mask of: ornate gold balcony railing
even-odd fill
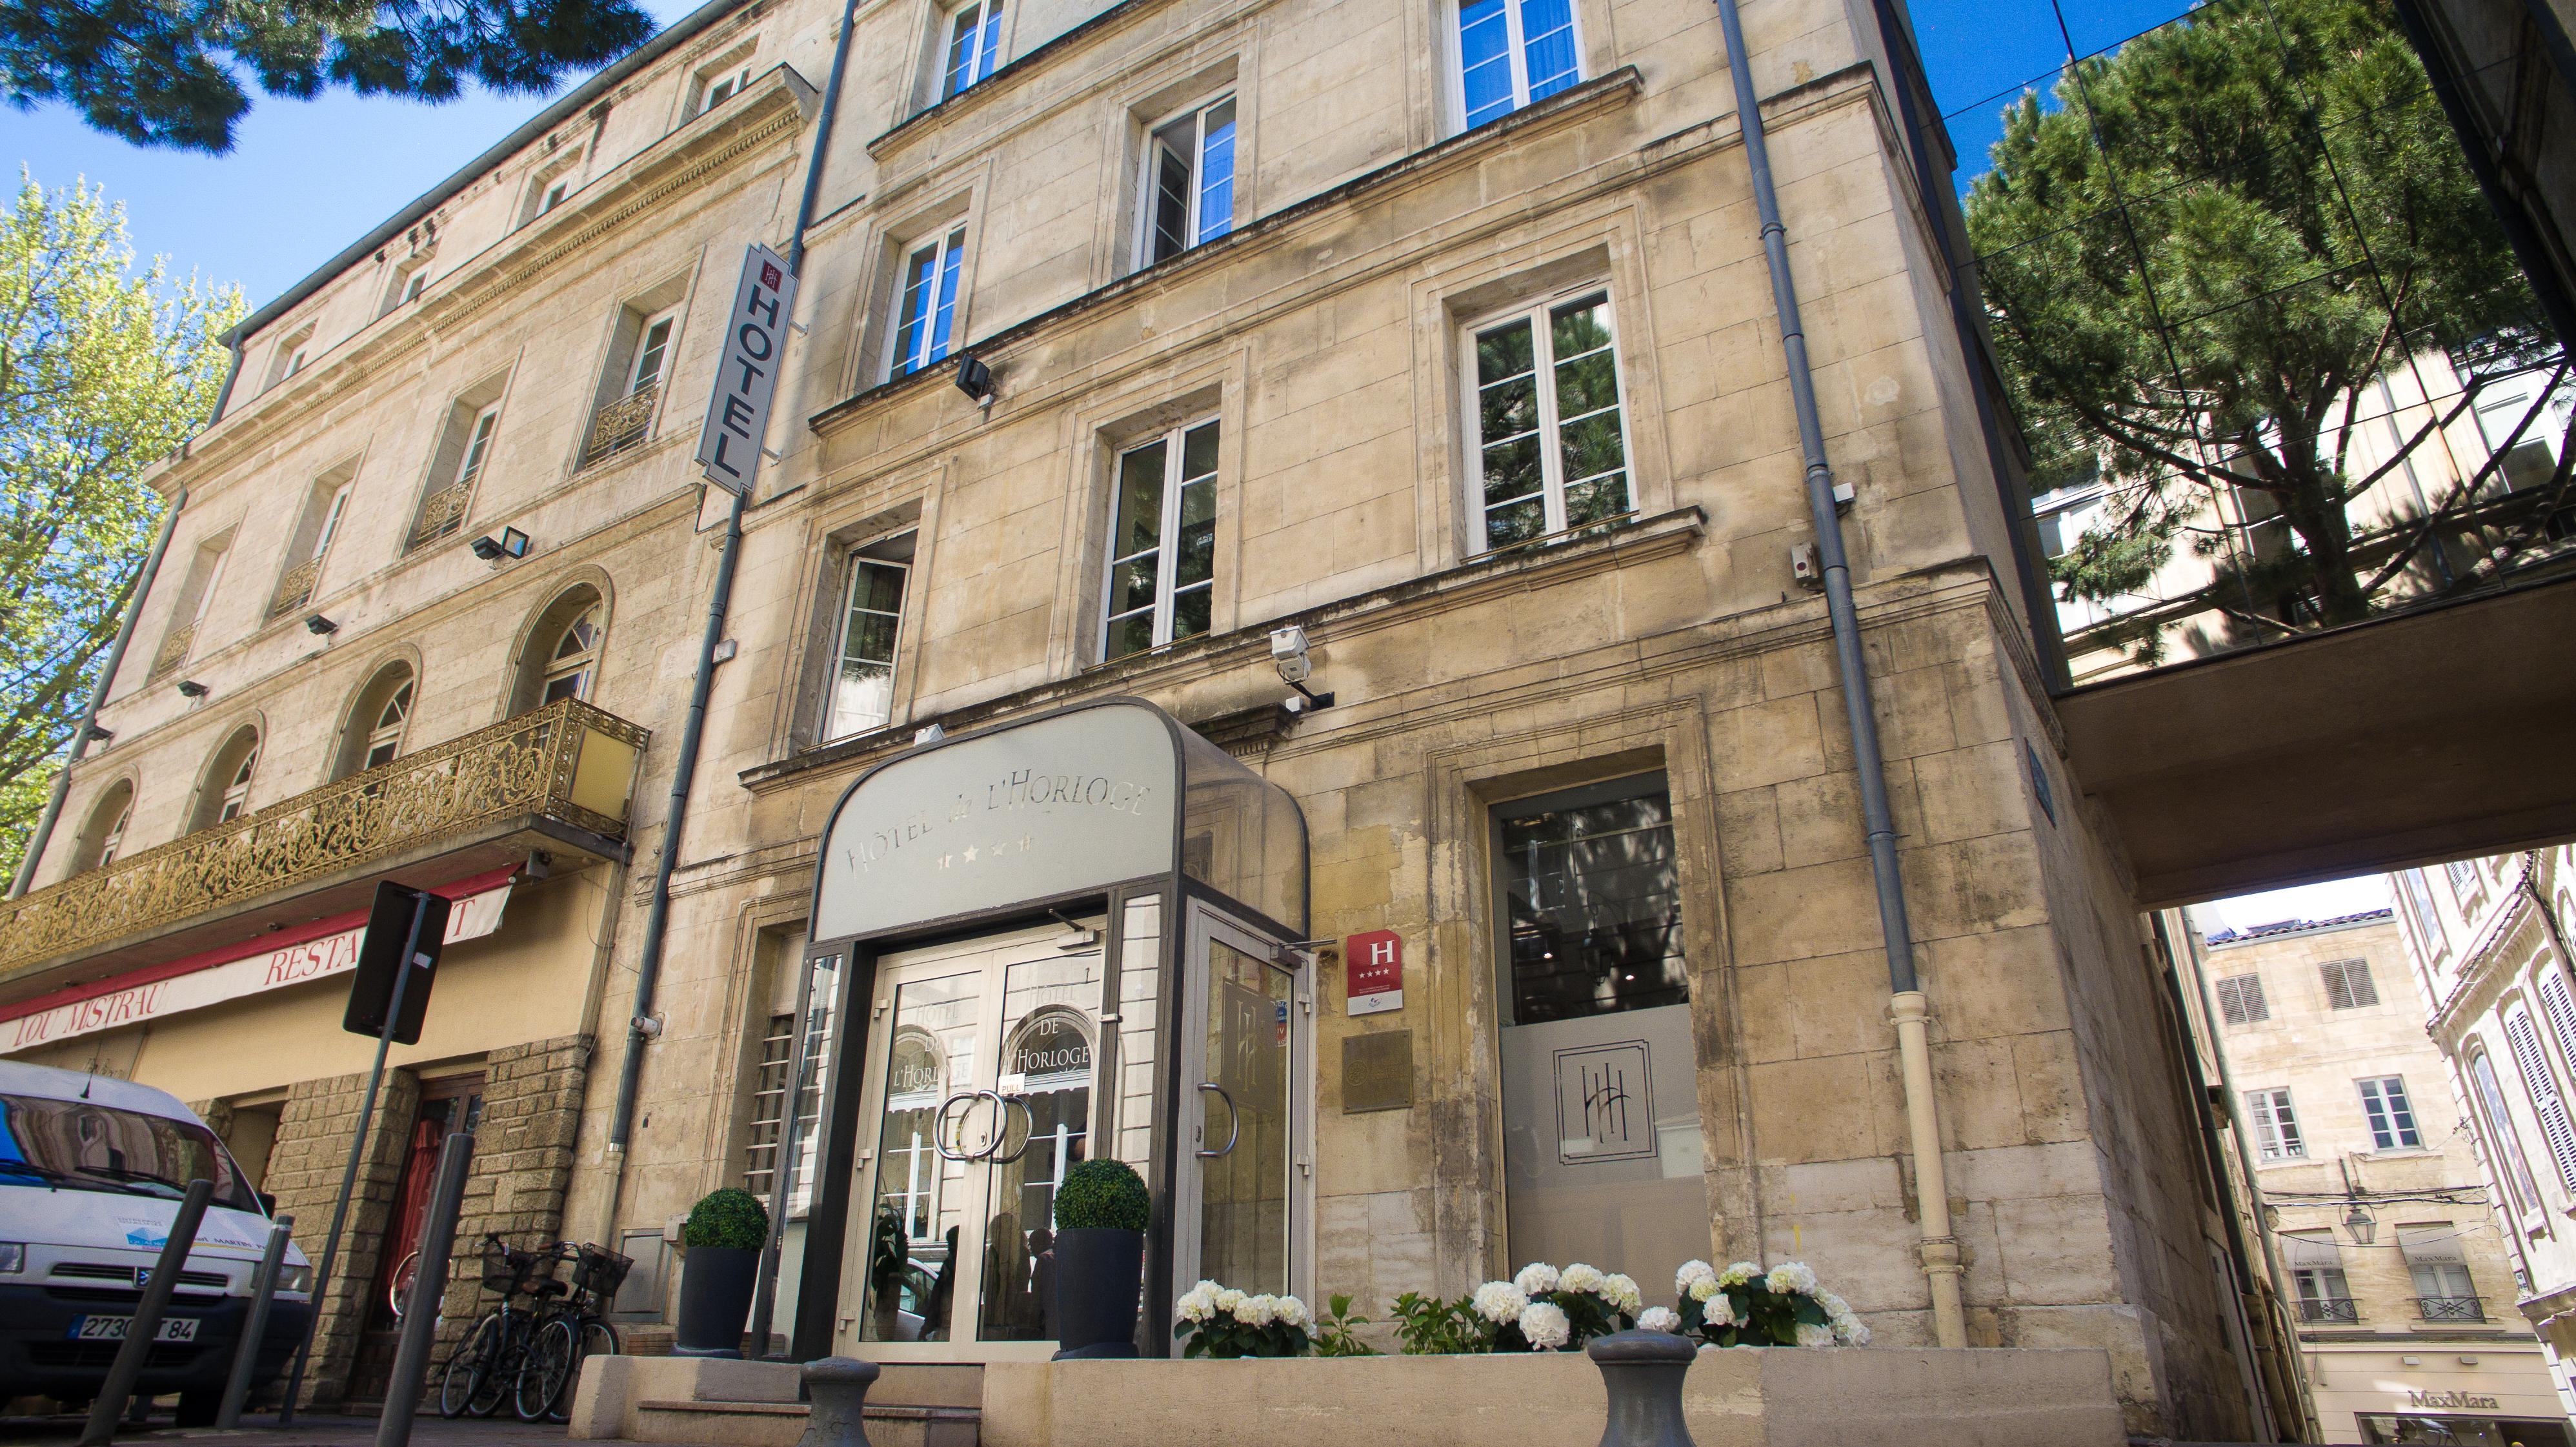
[[[303,606],[311,599],[318,577],[320,558],[314,558],[289,569],[281,578],[266,615],[273,620]]]
[[[415,548],[458,531],[472,495],[472,479],[467,479],[452,484],[425,497],[418,520],[405,546]]]
[[[595,414],[582,465],[587,466],[646,439],[659,393],[659,385],[651,385],[601,407]]]
[[[186,658],[193,641],[194,623],[177,626],[165,637],[153,660],[151,676],[158,677],[176,669]]]
[[[628,798],[649,731],[583,703],[567,699],[347,778],[10,901],[0,901],[0,982],[35,964],[141,934],[515,818],[541,815],[612,840],[624,837]]]

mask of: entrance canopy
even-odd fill
[[[864,774],[842,800],[825,832],[812,928],[815,940],[870,938],[1158,875],[1182,874],[1302,935],[1307,929],[1306,841],[1302,813],[1288,794],[1148,702],[1113,698],[917,748]]]

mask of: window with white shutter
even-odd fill
[[[2259,1159],[2266,1161],[2301,1159],[2306,1156],[2304,1141],[2293,1110],[2289,1090],[2285,1088],[2247,1092],[2247,1100],[2255,1132]]]
[[[2324,962],[2320,968],[2330,1008],[2339,1010],[2376,1005],[2379,1001],[2367,962],[2359,959]]]
[[[2530,1211],[2538,1202],[2538,1192],[2489,1055],[2481,1048],[2468,1057],[2468,1071],[2487,1124],[2487,1149],[2494,1172],[2504,1181],[2517,1215]]]
[[[2572,1193],[2576,1193],[2576,1126],[2571,1121],[2528,1011],[2518,1004],[2504,1013],[2503,1022],[2507,1039],[2562,1183]]]
[[[2239,1025],[2267,1020],[2269,1013],[2259,974],[2248,974],[2220,979],[2215,986],[2222,1018],[2226,1024]]]
[[[2543,964],[2537,990],[2563,1062],[2569,1062],[2571,1070],[2576,1070],[2576,996],[2572,996],[2562,972],[2553,965]]]

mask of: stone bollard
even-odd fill
[[[807,1428],[797,1447],[870,1447],[862,1424],[866,1395],[881,1373],[878,1364],[841,1356],[806,1362],[801,1371],[811,1409]]]
[[[1602,1372],[1608,1397],[1607,1419],[1600,1447],[1694,1447],[1683,1416],[1682,1387],[1697,1348],[1688,1340],[1672,1333],[1633,1330],[1596,1338],[1585,1349]]]

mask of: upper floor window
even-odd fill
[[[319,591],[320,569],[344,519],[355,484],[344,468],[314,485],[289,552],[290,562],[269,605],[269,618],[277,618],[306,605]]]
[[[2269,1019],[2268,1005],[2258,972],[2218,979],[2215,990],[2223,1022],[2230,1025],[2241,1025]]]
[[[409,662],[393,662],[374,673],[352,701],[342,722],[338,749],[333,761],[332,778],[337,779],[393,762],[401,753],[409,718],[414,706],[417,679]]]
[[[627,390],[629,396],[639,395],[660,385],[676,322],[677,310],[672,308],[645,320],[638,337],[636,355]]]
[[[1600,293],[1541,307],[1475,328],[1476,384],[1472,410],[1480,467],[1483,547],[1493,549],[1619,516],[1631,510],[1622,409],[1608,298]]]
[[[2283,1257],[2292,1272],[2302,1321],[2358,1321],[2359,1313],[2340,1260],[2340,1252],[2328,1231],[2282,1234]]]
[[[2452,860],[2444,865],[2447,877],[2456,898],[2465,904],[2483,894],[2482,881],[2473,860]]]
[[[2258,1158],[2264,1162],[2303,1159],[2307,1154],[2303,1137],[2292,1106],[2290,1090],[2284,1088],[2249,1091],[2246,1097],[2256,1137]]]
[[[314,327],[308,324],[281,341],[272,355],[271,364],[262,390],[274,387],[301,371],[305,367],[314,334]]]
[[[2368,964],[2364,959],[2325,961],[2319,967],[2329,1007],[2337,1010],[2373,1006],[2379,1002]]]
[[[230,531],[200,547],[182,584],[173,623],[156,655],[151,672],[155,677],[173,670],[192,653],[221,582],[229,558]]]
[[[2404,870],[2397,873],[2396,878],[2415,921],[2417,929],[2428,952],[2438,955],[2446,950],[2447,940],[2423,870]]]
[[[835,739],[885,726],[892,719],[895,669],[914,535],[910,533],[853,551],[848,557],[848,578],[827,708],[825,739]]]
[[[750,87],[753,71],[750,55],[746,48],[737,51],[731,56],[699,71],[693,82],[693,96],[688,113],[693,116],[709,111]]]
[[[425,496],[420,515],[407,545],[415,547],[458,533],[468,512],[475,484],[487,461],[496,432],[499,402],[476,404],[460,403],[454,410],[433,466],[433,489]]]
[[[596,689],[608,618],[608,603],[600,586],[580,582],[554,595],[528,623],[517,655],[513,658],[509,711],[515,715],[566,699],[591,700]]]
[[[76,842],[72,873],[111,865],[121,852],[123,836],[130,822],[134,793],[133,782],[129,779],[118,781],[105,791],[91,810],[88,824]]]
[[[904,265],[895,311],[889,380],[899,378],[942,361],[950,352],[965,232],[961,225],[911,251]]]
[[[1464,125],[1470,129],[1568,88],[1581,79],[1571,0],[1461,0],[1457,8],[1459,79]]]
[[[2554,1075],[2527,1009],[2518,1003],[2505,1010],[2501,1018],[2505,1036],[2561,1182],[2572,1193],[2576,1193],[2576,1122],[2572,1122]]]
[[[998,66],[1004,0],[973,0],[949,13],[943,49],[942,78],[939,98],[945,101],[990,76]]]
[[[191,831],[231,821],[248,811],[247,799],[261,751],[261,735],[255,726],[245,725],[233,733],[209,762],[191,819]]]
[[[536,214],[542,216],[558,206],[566,199],[572,184],[569,177],[555,178],[543,184],[537,201]]]
[[[363,768],[371,769],[393,761],[399,754],[412,703],[413,685],[406,680],[378,712],[367,739]]]
[[[1152,130],[1147,150],[1139,265],[1149,266],[1230,232],[1234,216],[1235,99],[1230,95],[1202,105]]]
[[[1214,419],[1173,430],[1119,454],[1106,586],[1104,662],[1206,632],[1210,628],[1214,571],[1215,489],[1220,423]]]
[[[2422,1140],[2401,1076],[2361,1079],[2357,1084],[2375,1149],[2384,1150],[2421,1147]]]
[[[2468,1073],[2477,1102],[2485,1118],[2487,1135],[2485,1143],[2490,1167],[2505,1184],[2517,1216],[2537,1208],[2540,1197],[2489,1054],[2481,1048],[2468,1055]]]
[[[2419,1315],[2427,1321],[2452,1320],[2483,1321],[2485,1313],[2467,1264],[2457,1228],[2450,1223],[2398,1227],[2399,1244],[2417,1295]]]
[[[418,298],[424,291],[430,276],[431,254],[425,251],[397,264],[392,268],[376,314],[380,317]]]
[[[564,699],[588,700],[594,679],[600,635],[600,609],[596,604],[570,622],[557,637],[550,654],[539,699],[540,706]]]

